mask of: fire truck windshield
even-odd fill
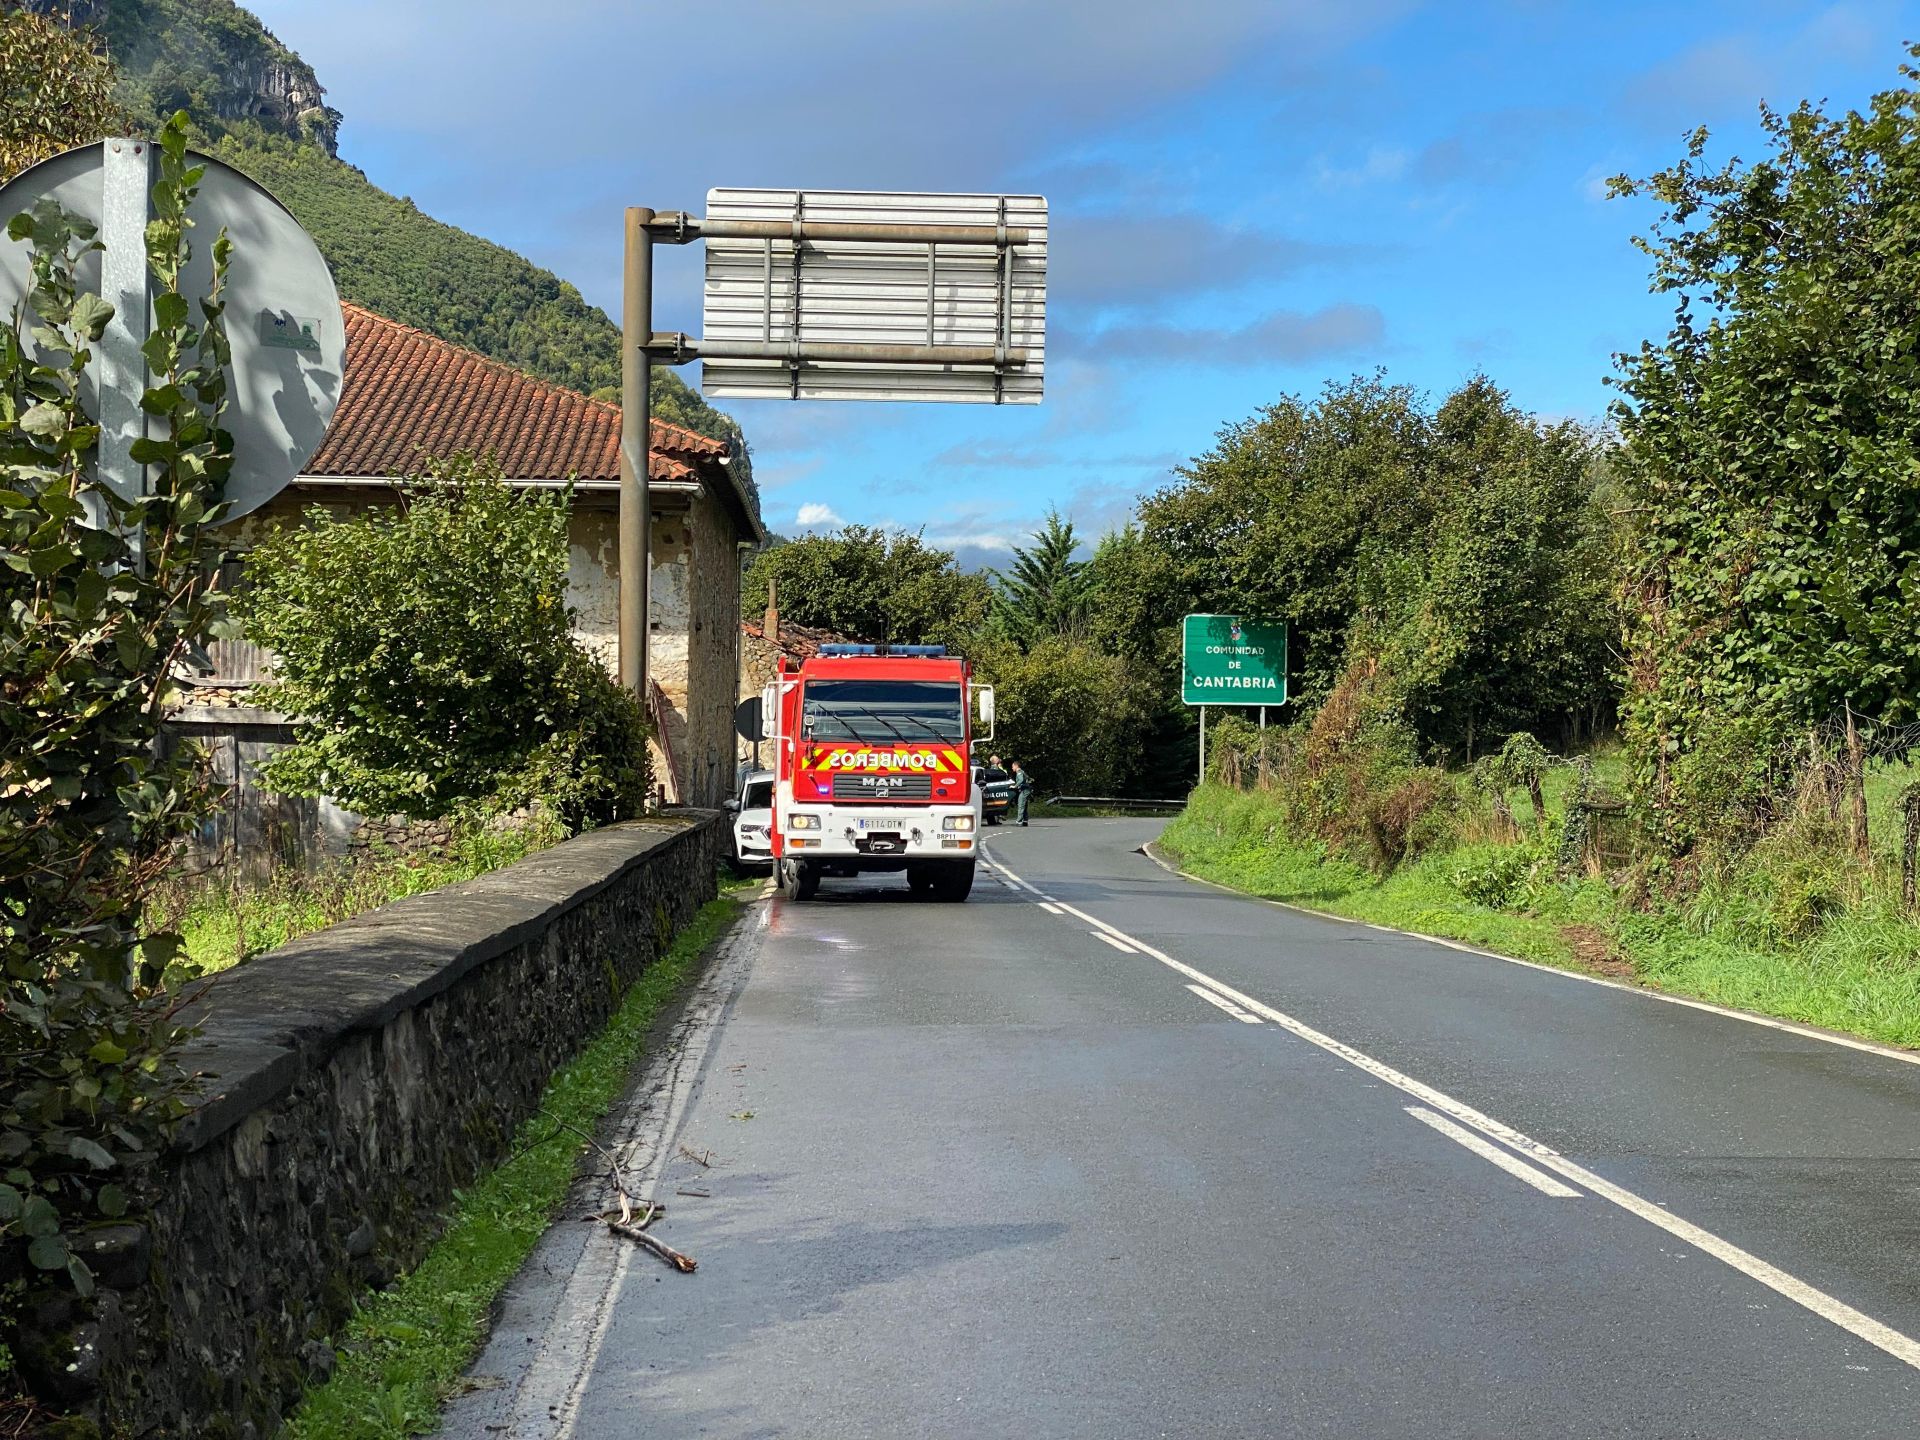
[[[802,699],[802,729],[804,738],[819,741],[850,741],[872,743],[907,741],[961,742],[965,737],[962,692],[957,683],[925,681],[870,680],[811,680],[806,683]]]

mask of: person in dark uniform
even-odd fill
[[[1015,804],[1015,824],[1024,827],[1028,825],[1028,810],[1034,783],[1022,762],[1015,760],[1011,764]]]

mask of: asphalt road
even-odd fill
[[[657,1231],[701,1263],[685,1277],[589,1224],[559,1224],[520,1277],[445,1431],[459,1437],[1424,1437],[1914,1437],[1920,1426],[1920,1064],[1432,943],[1235,897],[1168,874],[1136,851],[1158,824],[1084,819],[988,833],[995,874],[961,907],[909,898],[900,877],[827,883],[815,903],[757,902],[618,1124],[618,1141],[669,1211]]]

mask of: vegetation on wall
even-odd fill
[[[300,525],[276,530],[249,552],[236,608],[253,640],[275,652],[275,681],[261,691],[260,702],[299,717],[295,743],[268,762],[264,779],[284,794],[327,795],[360,813],[435,818],[466,810],[511,810],[539,801],[573,828],[640,814],[649,788],[645,717],[635,696],[618,686],[572,636],[576,617],[566,603],[568,494],[508,487],[493,462],[459,457],[405,486],[401,505],[343,518],[314,506]]]

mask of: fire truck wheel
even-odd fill
[[[785,898],[797,901],[811,900],[817,893],[821,877],[816,866],[795,860],[782,860],[780,871],[780,891]]]
[[[972,859],[959,863],[948,862],[940,865],[933,882],[934,895],[938,901],[955,902],[964,901],[969,895],[975,877],[975,863]]]

